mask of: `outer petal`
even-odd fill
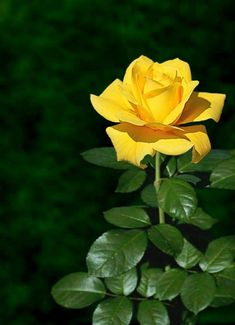
[[[140,104],[141,102],[141,98],[140,93],[145,81],[144,79],[144,75],[146,75],[149,69],[152,65],[153,61],[145,56],[142,55],[131,63],[128,67],[124,76],[123,82],[124,84],[133,95]]]
[[[96,111],[105,118],[110,121],[114,122],[118,122],[123,121],[135,124],[136,125],[143,125],[146,123],[136,116],[132,106],[130,104],[122,90],[122,84],[120,80],[115,80],[112,84],[107,87],[103,93],[99,96],[91,95],[91,102]]]
[[[133,61],[132,62],[128,67],[124,76],[123,82],[126,84],[131,85],[133,81],[133,69],[135,66],[135,72],[137,72],[140,74],[146,73],[150,67],[151,67],[154,62],[150,59],[147,57],[143,55],[141,55],[141,56]]]
[[[186,103],[189,99],[193,91],[199,83],[198,81],[192,81],[187,84],[184,84],[184,88],[183,95],[181,101],[168,115],[164,120],[164,124],[175,124],[175,121],[177,121],[181,115],[185,106]]]
[[[122,123],[115,126],[106,128],[106,131],[112,142],[117,153],[118,160],[125,160],[130,162],[135,165],[139,166],[142,159],[148,154],[153,155],[157,151],[161,152],[165,154],[174,155],[178,155],[183,153],[189,150],[193,145],[190,140],[185,137],[182,131],[172,130],[172,133],[161,130],[154,130],[145,126],[141,127],[132,125],[127,123]]]
[[[224,94],[210,93],[198,92],[194,92],[189,99],[180,118],[177,122],[177,124],[183,124],[191,122],[204,121],[202,120],[212,119],[217,122],[219,121],[221,115],[225,100],[226,96]]]
[[[175,59],[166,61],[162,63],[161,64],[161,65],[166,66],[168,66],[176,68],[180,73],[183,78],[188,82],[192,80],[191,72],[190,67],[188,63],[177,58]]]
[[[193,125],[195,126],[181,127],[182,130],[184,130],[184,135],[191,141],[193,145],[192,162],[197,163],[211,150],[211,146],[210,141],[207,134],[206,129],[203,125]]]

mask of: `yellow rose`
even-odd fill
[[[140,56],[130,64],[126,71],[123,81],[117,79],[110,84],[100,96],[91,95],[91,102],[97,112],[109,121],[120,123],[106,129],[108,136],[110,137],[116,151],[118,160],[125,160],[140,167],[143,158],[148,154],[153,156],[157,151],[167,155],[180,155],[193,148],[192,162],[198,163],[210,150],[210,142],[207,134],[206,129],[203,125],[197,125],[183,126],[186,124],[206,120],[211,118],[217,122],[219,121],[225,98],[224,94],[197,92],[193,91],[200,82],[192,80],[189,64],[179,59],[170,60],[162,63],[153,62],[152,60],[144,56]]]

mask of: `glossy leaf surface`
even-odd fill
[[[165,253],[170,255],[175,256],[181,252],[184,243],[182,234],[181,233],[177,228],[171,225],[167,224],[160,224],[155,226],[154,226],[149,229],[148,234],[149,238],[154,245],[158,248]]]
[[[195,191],[191,185],[184,181],[176,178],[166,179],[166,180],[162,181],[158,195],[158,202],[160,207],[168,214],[172,217],[180,220],[184,220],[188,218],[195,212],[197,205],[197,200]]]
[[[208,307],[212,301],[214,297],[216,288],[215,282],[212,276],[206,273],[196,273],[198,274],[189,275],[185,281],[181,290],[181,298],[183,303],[186,308],[196,314]]]
[[[93,314],[93,316],[92,325],[126,325],[130,324],[132,316],[132,304],[130,300],[128,298],[124,297],[117,297],[119,298],[115,298],[107,299],[100,303],[95,310]]]
[[[143,184],[146,178],[146,172],[140,169],[134,168],[124,172],[120,177],[118,181],[118,185],[116,189],[116,192],[125,193],[127,193],[135,191],[140,188]]]
[[[87,263],[88,269],[90,274],[100,277],[113,277],[121,274],[129,270],[138,264],[143,256],[147,246],[147,240],[146,236],[144,232],[140,230],[112,230],[105,233],[96,240],[91,247],[87,256]]]
[[[80,272],[76,273],[73,273],[66,276],[60,280],[53,286],[52,291],[52,295],[56,302],[60,305],[67,308],[83,308],[90,305],[95,302],[102,299],[106,292],[106,290],[101,280],[92,276],[89,276],[87,273]]]
[[[105,278],[105,283],[108,289],[112,292],[118,295],[124,295],[126,296],[130,294],[135,290],[137,283],[137,273],[136,268],[134,268],[116,277]]]
[[[183,285],[183,284],[187,277],[187,273],[183,270],[175,268],[176,269],[171,269],[164,272],[156,283],[156,293],[155,298],[157,298],[160,300],[171,300],[180,294],[181,289]]]
[[[150,219],[148,215],[145,210],[139,207],[116,207],[104,212],[104,216],[106,220],[110,223],[119,227],[126,228],[139,228],[148,226],[151,224]]]
[[[170,322],[167,310],[165,306],[160,301],[154,300],[148,300],[141,302],[138,307],[137,318],[140,323],[140,325],[170,325]]]
[[[235,250],[235,236],[226,236],[214,240],[210,242],[206,251],[200,262],[200,266],[202,270],[211,273],[219,272],[229,266],[232,262],[234,258]]]

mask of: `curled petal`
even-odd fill
[[[185,136],[183,131],[179,130],[172,129],[172,132],[166,131],[159,129],[152,129],[145,126],[141,127],[132,125],[127,123],[122,123],[112,127],[108,127],[106,131],[112,142],[117,153],[118,160],[125,160],[130,162],[135,165],[140,166],[140,163],[144,157],[148,154],[153,156],[156,151],[166,154],[171,155],[178,155],[183,153],[189,150],[193,145],[191,141]]]
[[[216,122],[218,122],[220,118],[222,111],[226,95],[222,94],[212,93],[198,92],[194,92],[189,99],[180,118],[177,122],[177,124],[186,124],[184,123],[203,121],[203,120],[212,119]]]
[[[145,82],[145,78],[147,74],[148,70],[149,70],[153,63],[153,61],[145,56],[142,55],[131,63],[128,67],[124,76],[123,83],[132,94],[135,98],[140,104],[142,103],[141,92]]]
[[[180,128],[184,131],[184,135],[190,140],[193,145],[192,160],[193,163],[198,163],[203,157],[207,155],[207,153],[211,150],[211,146],[209,138],[207,134],[206,128],[202,125],[195,125],[193,126],[182,127]]]
[[[122,121],[132,123],[135,125],[143,125],[146,123],[136,116],[135,111],[130,103],[127,98],[127,95],[123,92],[122,87],[122,82],[117,79],[112,84],[107,87],[103,93],[99,96],[91,95],[91,102],[96,111],[102,116],[108,120],[114,122],[118,122]]]
[[[168,114],[164,120],[164,124],[170,124],[174,125],[175,123],[180,117],[184,109],[186,103],[189,99],[193,91],[199,83],[198,81],[192,81],[185,85],[184,84],[184,88],[182,98],[179,104]]]

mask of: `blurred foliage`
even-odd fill
[[[157,61],[178,57],[190,63],[194,78],[201,81],[198,90],[227,93],[227,100],[222,119],[219,125],[209,122],[208,126],[213,148],[235,148],[234,74],[235,68],[234,54],[235,20],[232,0],[185,1],[131,0],[125,2],[116,0],[60,0],[56,1],[46,0],[0,0],[0,59],[1,65],[0,86],[1,158],[0,162],[1,220],[0,226],[1,246],[1,292],[0,318],[3,324],[22,325],[86,324],[91,308],[84,311],[62,309],[54,303],[50,295],[51,286],[64,275],[72,272],[85,270],[85,258],[87,250],[94,239],[109,227],[103,220],[102,211],[116,204],[128,204],[133,196],[118,194],[111,196],[110,192],[114,191],[119,170],[114,172],[87,164],[80,158],[80,152],[93,147],[111,145],[104,131],[109,123],[96,114],[89,101],[89,93],[99,94],[114,78],[121,78],[129,62],[142,53]],[[234,206],[232,193],[228,191],[204,190],[199,195],[206,210],[222,221],[219,227],[215,228],[214,235],[229,234],[234,228]],[[229,307],[216,312],[212,310],[202,313],[200,324],[216,324],[217,320],[234,323],[234,309]]]

